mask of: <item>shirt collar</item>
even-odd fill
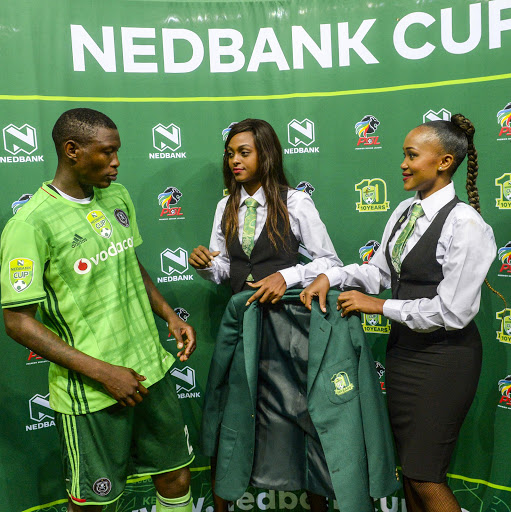
[[[419,203],[421,204],[426,218],[430,222],[440,209],[452,200],[455,196],[455,191],[453,182],[450,182],[449,184],[426,198],[421,201],[417,191],[412,204]]]
[[[266,204],[266,199],[262,185],[256,192],[255,192],[253,196],[250,196],[246,191],[244,187],[242,185],[241,189],[240,198],[240,207],[242,206],[244,202],[248,197],[252,197],[253,199],[257,200],[260,206],[265,206]]]

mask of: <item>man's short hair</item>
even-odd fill
[[[82,144],[86,144],[90,142],[96,134],[99,128],[117,129],[115,123],[106,115],[98,111],[87,108],[76,108],[67,111],[62,114],[54,125],[52,132],[52,136],[56,149],[58,155],[60,156],[63,143],[70,139]]]

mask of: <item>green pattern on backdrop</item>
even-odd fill
[[[391,212],[404,197],[400,173],[402,142],[408,130],[427,119],[462,112],[474,120],[480,167],[479,185],[483,215],[494,229],[499,255],[489,272],[490,282],[511,300],[511,235],[508,230],[511,201],[510,53],[511,43],[511,0],[496,0],[472,3],[461,0],[407,2],[403,0],[358,3],[327,0],[193,2],[85,0],[71,10],[64,0],[21,0],[3,5],[0,26],[0,169],[3,186],[0,204],[0,228],[40,184],[53,176],[56,164],[50,129],[62,111],[82,105],[106,112],[118,125],[122,141],[120,179],[133,196],[144,241],[138,254],[162,293],[197,330],[200,345],[190,362],[175,365],[174,374],[192,440],[197,440],[203,394],[217,326],[230,293],[227,286],[217,287],[200,279],[186,263],[187,254],[198,244],[208,244],[216,202],[222,197],[222,132],[230,123],[248,117],[263,117],[275,127],[285,151],[285,164],[290,182],[310,191],[343,262],[361,262],[369,258]],[[3,363],[0,391],[2,414],[0,425],[0,510],[12,511],[65,511],[56,433],[48,405],[47,362],[8,339],[1,328]],[[484,341],[484,365],[476,399],[463,429],[450,470],[450,483],[466,512],[511,512],[511,451],[506,433],[511,420],[511,326],[511,311],[485,287],[478,322]],[[251,489],[236,505],[237,511],[304,509],[303,494]],[[129,483],[125,495],[108,511],[151,512],[155,507],[150,480]],[[373,347],[385,393],[385,341],[389,322],[375,314],[362,318]],[[211,512],[208,460],[199,456],[193,465],[194,511]],[[374,503],[380,511],[405,511],[401,494]],[[464,197],[464,177],[461,169],[455,180],[460,197]],[[163,321],[156,321],[163,341],[171,347]]]

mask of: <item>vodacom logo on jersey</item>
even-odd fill
[[[98,265],[102,261],[106,261],[110,257],[114,257],[125,250],[133,247],[133,237],[129,237],[129,238],[117,243],[111,242],[107,249],[100,252],[95,255],[90,257],[90,259],[86,258],[79,258],[74,264],[74,269],[77,274],[87,274],[91,270],[93,265]]]

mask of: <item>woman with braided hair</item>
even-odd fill
[[[479,199],[476,183],[478,169],[477,156],[473,141],[474,127],[467,118],[458,113],[448,121],[434,121],[423,124],[409,132],[404,141],[404,160],[401,166],[405,190],[416,192],[414,197],[403,201],[395,210],[385,228],[380,249],[367,265],[351,265],[325,271],[300,296],[308,308],[316,295],[324,311],[326,291],[332,286],[361,289],[372,295],[391,287],[392,299],[386,300],[370,296],[352,289],[339,294],[338,308],[343,316],[353,312],[382,314],[392,321],[386,360],[386,385],[390,419],[402,468],[405,496],[408,512],[460,512],[460,506],[446,482],[446,474],[459,431],[474,397],[480,372],[482,351],[480,335],[473,319],[479,310],[481,286],[497,251],[492,231],[479,214]],[[467,189],[470,206],[457,199],[451,177],[467,155]]]

